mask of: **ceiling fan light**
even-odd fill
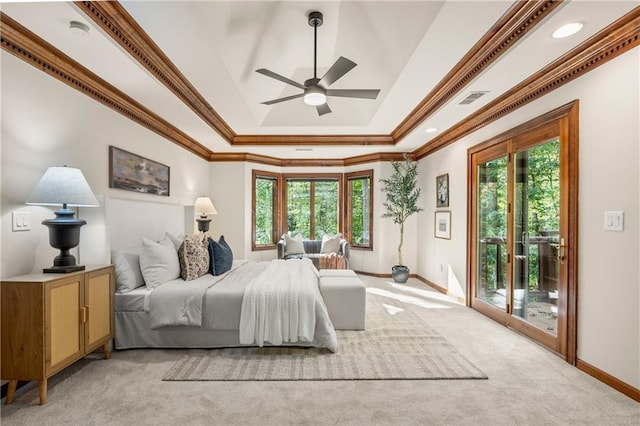
[[[309,90],[304,96],[304,103],[311,106],[316,106],[325,104],[327,99],[325,94],[319,91],[315,91]]]

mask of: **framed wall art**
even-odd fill
[[[449,207],[449,181],[448,174],[444,174],[436,177],[436,190],[437,200],[436,207],[440,208],[441,207]]]
[[[143,193],[154,194],[164,196],[170,196],[170,167],[165,165],[110,145],[109,150],[109,187]]]
[[[445,239],[451,239],[451,211],[435,211],[435,237]]]

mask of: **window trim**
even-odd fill
[[[374,203],[374,173],[373,169],[368,169],[359,171],[344,173],[345,181],[344,201],[345,207],[344,216],[345,220],[344,233],[344,238],[350,241],[351,248],[373,251],[374,231],[373,233],[374,225],[373,217]],[[370,182],[369,193],[369,202],[370,206],[369,211],[369,244],[354,244],[351,232],[352,226],[352,202],[350,181],[363,178],[369,178]]]
[[[281,234],[280,230],[282,229],[281,225],[280,204],[282,187],[281,182],[281,174],[277,173],[253,169],[252,172],[252,228],[251,236],[252,246],[252,251],[271,250],[276,248]],[[273,214],[272,235],[273,243],[263,244],[256,244],[256,182],[258,178],[263,178],[275,181],[275,189],[273,197]]]

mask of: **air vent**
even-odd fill
[[[466,105],[470,104],[485,95],[489,91],[474,91],[472,92],[471,92],[462,99],[458,104],[461,105]]]
[[[311,148],[295,148],[295,151],[313,151],[313,149]]]

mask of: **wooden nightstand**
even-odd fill
[[[47,402],[47,379],[92,351],[102,346],[106,358],[110,358],[109,343],[114,335],[114,267],[110,265],[87,266],[86,270],[67,274],[30,274],[6,279],[1,282],[1,378],[9,381],[6,403],[11,405],[18,380],[38,380],[39,386],[40,405]]]

